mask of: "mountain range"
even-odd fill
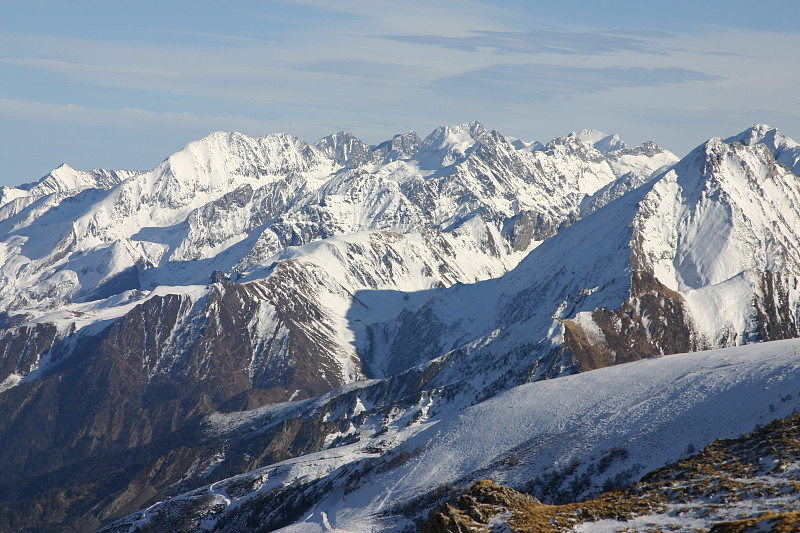
[[[510,138],[474,122],[438,128],[423,139],[412,131],[371,147],[342,131],[311,145],[286,133],[257,138],[218,132],[186,146],[150,171],[78,171],[64,165],[36,182],[0,190],[0,404],[7,415],[0,419],[0,531],[268,530],[402,530],[442,502],[441,484],[470,483],[482,475],[527,491],[546,503],[596,496],[604,488],[629,485],[654,468],[679,458],[688,438],[696,449],[785,415],[798,404],[796,343],[764,343],[800,337],[800,145],[771,127],[758,125],[730,138],[712,138],[681,159],[651,142],[630,148],[618,136],[587,129],[543,144]],[[695,431],[645,459],[641,452],[680,424]],[[606,469],[571,466],[571,460],[614,464]],[[733,416],[734,403],[749,416]],[[732,416],[699,416],[723,410]]]

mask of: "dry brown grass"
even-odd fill
[[[489,480],[482,480],[475,483],[468,493],[462,494],[455,505],[445,505],[436,510],[420,529],[423,533],[464,532],[490,532],[489,520],[501,512],[505,515],[504,519],[512,531],[532,531],[546,533],[557,533],[567,531],[578,523],[606,519],[626,520],[638,515],[663,511],[664,498],[652,493],[641,497],[633,497],[626,491],[614,491],[605,493],[597,498],[578,503],[559,505],[545,505],[530,496],[499,485]]]
[[[776,514],[772,512],[767,512],[757,517],[743,520],[720,523],[715,525],[710,529],[710,533],[747,533],[753,531],[768,531],[776,533],[795,533],[800,531],[800,513],[796,512]]]

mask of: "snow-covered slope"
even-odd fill
[[[476,481],[469,489],[453,490],[449,503],[437,507],[425,521],[418,525],[418,530],[427,533],[446,533],[454,531],[485,533],[501,530],[518,532],[535,531],[542,533],[592,532],[713,531],[797,531],[800,527],[800,501],[796,496],[799,489],[796,480],[800,464],[800,414],[776,420],[747,435],[716,440],[701,450],[687,445],[686,457],[648,473],[632,487],[607,491],[597,497],[579,502],[545,505],[529,495],[487,480]],[[624,459],[626,451],[619,447],[605,459]],[[602,461],[597,468],[606,468],[610,462]],[[552,481],[553,477],[545,477],[545,483]]]
[[[660,179],[642,205],[634,223],[638,266],[652,271],[659,280],[673,290],[695,289],[720,283],[748,269],[767,270],[795,275],[800,274],[800,251],[797,246],[800,241],[800,179],[779,164],[767,144],[742,145],[725,143],[719,139],[713,139],[694,151]]]
[[[163,502],[111,525],[102,531],[132,531],[157,518],[170,527],[179,525],[191,530],[239,531],[246,524],[272,529],[284,524],[282,531],[399,531],[427,515],[442,487],[465,486],[483,477],[526,490],[547,503],[564,497],[578,499],[598,494],[605,487],[622,486],[717,439],[739,436],[780,417],[786,417],[800,408],[800,341],[790,340],[700,353],[673,355],[517,387],[463,411],[430,416],[424,404],[419,416],[408,415],[388,420],[385,431],[376,435],[360,431],[357,442],[259,469]]]
[[[51,206],[88,188],[109,189],[127,179],[141,174],[143,172],[118,170],[111,171],[99,169],[87,172],[77,170],[63,164],[44,177],[34,182],[14,187],[4,186],[0,187],[0,221],[8,219],[38,199],[48,196],[54,195]]]

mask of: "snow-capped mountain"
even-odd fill
[[[44,177],[34,182],[25,184],[16,187],[0,186],[0,221],[5,220],[17,214],[23,209],[39,199],[48,198],[44,205],[31,213],[41,213],[62,201],[66,198],[77,194],[86,189],[109,189],[129,178],[142,174],[143,172],[118,170],[111,171],[98,169],[87,172],[77,170],[63,164]]]
[[[426,258],[417,290],[496,277],[514,266],[528,250],[581,216],[581,202],[602,187],[630,179],[631,171],[644,180],[656,169],[677,159],[654,144],[604,155],[573,137],[557,140],[537,152],[516,149],[510,141],[476,123],[439,128],[420,142],[414,133],[398,137],[371,149],[347,133],[333,134],[313,146],[284,133],[254,139],[238,134],[215,133],[174,154],[150,172],[135,174],[118,183],[96,179],[103,187],[86,188],[85,180],[67,202],[61,192],[43,197],[0,223],[0,301],[8,324],[55,323],[63,333],[85,323],[87,314],[110,319],[126,313],[130,301],[143,301],[157,286],[207,285],[215,271],[224,279],[239,279],[248,272],[280,260],[282,251],[335,236],[382,229],[403,234],[437,232],[442,238],[426,237],[431,256]],[[373,272],[354,284],[340,280],[347,291],[400,288],[391,281],[379,286],[367,280]],[[65,190],[79,180],[62,168],[41,182],[57,182]],[[474,253],[476,262],[468,268],[453,268],[445,258]],[[32,370],[21,367],[12,370],[19,378]],[[382,268],[382,259],[375,256],[374,270]],[[79,314],[84,320],[70,321],[70,315]],[[122,294],[124,306],[113,304]]]
[[[591,145],[602,153],[606,153],[627,148],[627,144],[621,140],[618,134],[608,135],[601,131],[590,129],[585,129],[575,134],[570,134],[575,136],[581,141],[587,144]]]
[[[750,146],[756,144],[764,144],[772,151],[777,161],[788,168],[796,175],[800,175],[800,144],[780,132],[776,129],[764,124],[759,124],[746,130],[738,135],[726,139],[725,142],[729,144],[737,142]]]
[[[778,161],[768,144],[745,145],[712,139],[651,181],[563,230],[529,253],[515,269],[498,279],[439,291],[417,311],[383,325],[375,324],[373,338],[382,339],[369,347],[373,357],[388,361],[424,353],[408,363],[423,364],[433,345],[448,363],[432,383],[461,381],[475,388],[476,399],[499,386],[485,370],[488,361],[498,361],[498,379],[537,379],[651,356],[797,336],[800,311],[798,244],[800,240],[800,179]],[[394,336],[397,331],[421,331],[411,343],[406,335]]]
[[[31,491],[9,496],[4,506],[40,505],[45,497],[31,479],[77,471],[83,480],[64,493],[43,521],[83,508],[95,527],[180,492],[308,453],[334,454],[341,445],[362,440],[382,449],[370,454],[390,462],[398,449],[388,443],[404,426],[403,442],[426,424],[458,416],[515,386],[647,357],[798,336],[800,309],[800,182],[795,172],[797,143],[763,125],[726,140],[712,139],[681,160],[650,142],[630,149],[617,136],[586,130],[542,144],[509,139],[475,122],[438,128],[422,140],[412,131],[372,147],[341,131],[313,145],[285,133],[256,138],[217,132],[172,155],[149,173],[53,172],[53,184],[6,204],[8,216],[0,222],[0,407],[11,415],[0,422],[0,462],[10,483],[31,483]],[[352,455],[309,476],[315,486],[352,490]],[[301,509],[308,486],[269,472],[287,491],[277,505]],[[124,466],[126,482],[111,484],[93,464],[101,457]],[[205,501],[235,500],[227,482],[224,494],[207,487]],[[123,527],[150,524],[148,512]],[[261,479],[239,493],[247,500]],[[347,477],[346,488],[326,475]]]

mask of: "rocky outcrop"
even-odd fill
[[[35,324],[16,328],[6,329],[0,337],[0,392],[15,385],[22,377],[29,374],[37,368],[41,357],[50,350],[57,335],[57,328],[51,324]]]
[[[758,342],[798,337],[798,283],[796,277],[769,271],[754,273],[752,285],[747,285],[750,295],[748,308],[736,310],[750,317],[740,331],[729,328],[715,332],[713,339],[701,334],[693,322],[690,306],[684,295],[663,285],[650,272],[634,271],[631,276],[630,298],[617,309],[599,308],[589,313],[583,312],[573,319],[564,320],[564,349],[578,362],[580,371],[584,371],[643,358]],[[728,309],[715,307],[712,303],[707,311],[724,317]]]
[[[683,298],[680,294],[664,286],[651,273],[636,271],[631,274],[630,298],[619,309],[600,308],[588,313],[584,313],[575,319],[564,320],[564,350],[568,350],[578,363],[579,370],[586,371],[616,364],[629,362],[648,357],[701,350],[710,348],[703,339],[698,340]]]
[[[797,338],[800,325],[800,308],[797,304],[799,288],[798,279],[792,276],[784,275],[778,272],[767,271],[760,274],[760,282],[754,298],[755,317],[757,325],[757,340],[765,341],[792,338]]]
[[[461,494],[454,505],[447,504],[432,512],[430,518],[419,527],[420,533],[465,533],[490,528],[489,521],[498,514],[510,514],[516,512],[527,512],[542,505],[537,499],[530,496],[499,485],[489,480],[481,480],[472,485],[468,493]],[[513,521],[513,517],[503,517],[507,520]]]

